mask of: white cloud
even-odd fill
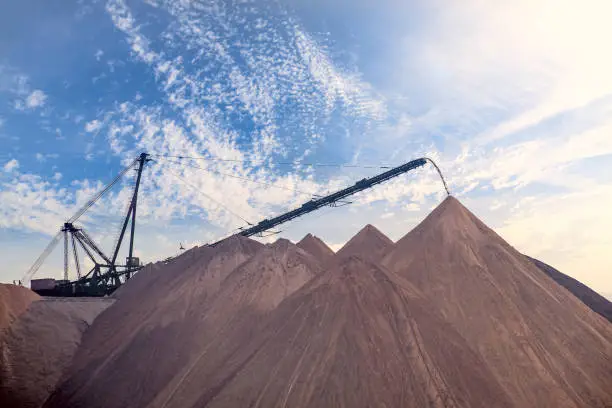
[[[457,143],[465,141],[471,149],[491,149],[497,142],[512,143],[514,136],[558,115],[593,103],[612,94],[612,57],[606,51],[608,47],[606,39],[612,36],[612,28],[604,17],[612,13],[612,5],[604,0],[565,0],[560,2],[547,0],[521,0],[510,2],[484,2],[477,0],[470,0],[432,8],[421,31],[406,36],[404,61],[397,73],[401,76],[389,78],[398,86],[408,92],[430,112],[417,118],[418,130],[437,130],[442,125],[451,126],[453,130],[444,136],[446,150],[458,149]]]
[[[44,153],[37,153],[35,154],[35,158],[38,162],[42,162],[40,163],[47,161],[47,159],[55,159],[59,157],[59,155],[54,153],[42,154]]]
[[[215,18],[231,20],[214,29],[222,31],[213,35],[209,25],[217,22],[204,17],[193,18],[188,4],[177,4],[168,9],[178,20],[177,32],[181,41],[206,53],[208,58],[201,64],[216,64],[217,76],[194,74],[181,58],[165,59],[165,53],[153,48],[150,41],[140,32],[140,26],[123,1],[115,0],[107,3],[107,9],[116,27],[125,34],[135,59],[151,67],[170,107],[177,113],[180,120],[164,115],[158,106],[142,106],[135,103],[121,103],[109,118],[108,138],[113,152],[125,156],[135,155],[139,151],[159,152],[175,156],[196,156],[204,154],[212,158],[250,160],[242,163],[220,161],[175,163],[153,169],[148,188],[157,192],[144,199],[143,213],[165,218],[188,211],[204,213],[205,219],[224,230],[242,224],[232,213],[238,213],[251,222],[299,204],[308,197],[294,190],[315,192],[325,187],[310,179],[307,172],[297,174],[259,166],[276,156],[290,154],[282,140],[285,132],[276,120],[289,99],[297,106],[296,124],[309,129],[298,134],[312,137],[311,143],[322,143],[322,139],[315,130],[316,123],[329,116],[333,105],[338,102],[351,117],[378,120],[385,115],[385,107],[368,84],[338,68],[324,50],[298,27],[292,24],[282,33],[273,32],[272,25],[258,24],[255,30],[263,30],[260,34],[276,40],[263,46],[255,42],[244,45],[223,39],[237,37],[236,24],[244,16],[219,15]],[[250,135],[251,145],[242,146],[237,145],[238,133],[226,127],[226,115],[231,111],[238,111],[257,124]],[[228,51],[231,47],[238,51],[250,67],[249,71],[240,70]],[[189,181],[191,187],[181,184],[175,173]],[[229,210],[219,207],[214,201],[226,202]],[[326,188],[333,188],[341,183],[332,180]],[[245,183],[243,179],[256,179],[260,184]],[[286,35],[295,40],[287,42],[281,38]],[[201,102],[215,101],[204,108]],[[198,191],[205,191],[213,200],[207,198]],[[227,108],[220,111],[219,104]]]
[[[293,23],[287,33],[291,37],[286,43],[281,40],[285,33],[264,32],[260,34],[280,38],[258,50],[244,47],[239,50],[253,72],[237,71],[229,50],[239,46],[223,39],[236,34],[228,31],[209,41],[205,21],[190,21],[188,13],[180,14],[181,3],[171,8],[180,23],[178,33],[196,49],[210,50],[221,63],[218,78],[191,72],[181,59],[166,60],[166,53],[153,49],[147,39],[138,30],[139,25],[122,2],[110,2],[108,10],[117,27],[124,31],[136,59],[150,66],[169,103],[163,107],[132,103],[122,103],[103,120],[109,127],[108,140],[114,152],[128,158],[141,150],[187,156],[207,155],[213,158],[246,160],[250,162],[190,162],[208,171],[190,166],[172,163],[150,166],[143,181],[139,221],[145,229],[149,222],[197,215],[211,224],[198,238],[204,242],[226,235],[230,229],[244,223],[231,214],[236,212],[252,222],[300,204],[311,196],[296,191],[315,192],[336,189],[351,181],[346,174],[331,173],[331,179],[325,186],[315,182],[312,169],[290,170],[258,166],[280,155],[291,154],[287,149],[286,130],[294,128],[295,134],[306,135],[307,147],[296,152],[301,160],[308,160],[307,151],[314,151],[314,146],[328,141],[325,129],[318,124],[329,120],[332,109],[340,109],[356,122],[382,120],[387,113],[384,99],[356,74],[351,74],[335,64],[327,52]],[[74,195],[32,176],[12,183],[19,186],[18,190],[6,188],[4,201],[10,204],[3,215],[15,225],[42,232],[56,231],[60,214],[64,216],[96,190],[88,183],[76,183]],[[240,135],[224,126],[229,110],[254,120],[257,125],[252,137],[252,145],[240,145],[237,141]],[[100,204],[99,214],[118,209],[130,188],[125,188]],[[296,120],[286,126],[278,122],[279,113],[288,102],[297,106]],[[84,127],[88,131],[100,131],[100,121],[91,121]],[[25,206],[33,208],[28,218],[23,218],[19,212]],[[429,187],[424,184],[417,187],[414,194],[424,194]],[[257,30],[264,30],[274,25],[257,23]],[[213,101],[212,107],[202,108],[202,101]],[[145,248],[152,241],[144,238],[140,247]],[[384,195],[373,191],[372,201]],[[173,115],[161,114],[169,108],[174,110]],[[217,104],[226,107],[227,111],[214,109]],[[230,78],[230,84],[222,84],[221,78]],[[216,201],[225,203],[229,210],[217,205]],[[292,46],[299,37],[300,49]],[[249,183],[242,179],[255,180],[262,184]],[[350,129],[359,135],[363,128]],[[235,20],[226,26],[235,26]]]
[[[19,164],[18,160],[14,159],[12,159],[6,163],[5,164],[2,169],[6,172],[11,172],[19,168]]]
[[[93,120],[85,124],[85,130],[90,133],[96,132],[100,130],[102,126],[102,122],[96,119]]]
[[[405,208],[408,211],[419,211],[421,210],[420,206],[416,203],[410,203],[406,205]]]
[[[44,106],[47,99],[47,95],[41,90],[34,90],[26,97],[25,102],[25,106],[30,109],[32,109]]]
[[[507,10],[499,10],[498,19],[522,21],[520,27],[513,24],[505,24],[490,30],[495,36],[487,40],[491,43],[503,37],[503,46],[510,43],[522,45],[520,51],[514,47],[510,48],[510,52],[501,53],[515,66],[519,63],[541,69],[541,75],[548,84],[537,103],[517,116],[503,122],[481,136],[484,142],[489,143],[511,135],[516,132],[534,125],[561,112],[581,107],[612,93],[612,80],[609,73],[612,68],[612,57],[604,51],[608,48],[607,38],[612,37],[612,28],[604,16],[612,14],[612,5],[604,0],[588,0],[584,2],[570,1],[554,2],[546,1],[520,2],[512,8],[512,13],[508,15]],[[515,59],[519,53],[524,55],[525,59]]]
[[[102,57],[104,54],[104,52],[100,49],[98,49],[94,55],[97,61],[100,61]]]
[[[605,18],[612,10],[612,5],[604,0],[573,1],[523,0],[506,3],[469,0],[430,9],[422,30],[407,37],[401,77],[392,77],[395,86],[403,87],[402,92],[423,103],[428,112],[413,119],[413,134],[420,132],[439,133],[441,128],[452,128],[450,132],[441,135],[443,149],[440,163],[456,193],[465,193],[490,185],[496,191],[521,188],[539,183],[573,189],[586,181],[569,173],[568,165],[611,153],[612,99],[612,58],[607,51],[607,38],[612,37],[612,28]]]
[[[63,190],[54,190],[38,176],[23,174],[18,174],[8,183],[3,183],[0,193],[0,200],[3,204],[0,210],[0,228],[24,228],[28,230],[50,234],[58,230],[61,222],[71,210],[70,206],[66,204],[67,193]],[[27,213],[23,213],[23,208],[27,208]]]
[[[324,90],[328,109],[332,109],[335,102],[340,100],[348,104],[351,109],[355,109],[360,115],[364,114],[376,120],[386,119],[387,113],[385,104],[381,97],[371,98],[372,90],[370,86],[362,81],[355,75],[339,72],[337,67],[332,62],[327,54],[307,33],[298,29],[295,34],[297,47],[302,58],[306,63],[313,78]]]
[[[28,93],[30,88],[29,83],[29,78],[12,67],[5,65],[0,65],[0,92],[6,92],[17,95],[24,95]]]
[[[609,215],[609,205],[612,201],[612,186],[601,185],[579,191],[535,199],[520,200],[514,210],[496,230],[515,247],[527,254],[551,264],[562,272],[574,276],[584,283],[597,289],[609,287],[610,280],[609,264],[604,260],[609,259],[609,251],[612,246],[612,236],[609,232],[612,228],[612,219]],[[580,211],[584,206],[588,204],[588,211]]]

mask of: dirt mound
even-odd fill
[[[203,290],[207,293],[213,293],[218,289],[219,283],[229,272],[264,247],[262,243],[237,235],[229,238],[217,244],[214,248],[209,246],[195,247],[174,258],[148,265],[131,279],[128,283],[122,286],[115,292],[114,297],[124,300],[135,300],[139,302],[143,299],[152,299],[155,303],[155,297],[164,296],[173,290],[183,293],[193,285],[191,278],[195,278],[198,289]],[[178,288],[186,283],[189,287]],[[209,272],[203,275],[204,270]]]
[[[0,283],[0,337],[1,339],[3,330],[9,327],[16,318],[25,311],[32,302],[40,299],[40,296],[27,288],[20,286]]]
[[[243,237],[234,237],[214,247],[197,248],[167,262],[148,266],[117,294],[118,301],[104,312],[87,332],[66,376],[44,407],[160,407],[364,407],[377,406],[400,407],[603,407],[612,405],[612,326],[515,250],[452,197],[447,199],[411,232],[395,244],[372,226],[366,226],[329,262],[322,262],[306,251],[284,239],[265,246]]]
[[[331,258],[334,254],[333,250],[326,245],[321,239],[309,233],[297,243],[297,246],[314,256],[318,259],[324,262]]]
[[[394,250],[384,258],[383,264],[412,283],[428,296],[430,306],[441,311],[444,316],[481,356],[497,380],[511,397],[515,406],[561,407],[604,406],[612,404],[612,326],[551,279],[479,220],[454,198],[449,197],[412,231],[396,243]]]
[[[426,298],[409,287],[400,287],[385,271],[356,257],[349,257],[311,281],[279,305],[266,320],[252,327],[253,337],[243,337],[241,332],[224,338],[226,342],[239,345],[227,358],[216,360],[202,359],[164,401],[163,407],[281,407],[349,407],[353,408],[379,406],[399,407],[418,406],[476,407],[509,406],[509,400],[478,357],[452,328],[426,306]]]
[[[182,272],[162,270],[178,268],[178,263],[158,266],[159,270],[151,274],[152,279],[167,273],[175,274],[166,285],[166,293],[156,290],[155,302],[140,302],[124,299],[125,292],[111,309],[102,315],[86,336],[67,377],[45,406],[51,407],[84,406],[92,407],[163,406],[164,400],[170,398],[181,384],[199,378],[191,376],[194,369],[202,360],[209,364],[220,364],[232,355],[240,343],[254,336],[261,328],[256,324],[284,298],[320,272],[321,266],[315,258],[285,239],[266,246],[242,237],[237,237],[212,248],[205,248],[192,258],[193,264],[177,257],[176,262],[184,262]],[[113,328],[130,328],[117,335]],[[110,396],[107,389],[114,389]]]
[[[90,326],[97,315],[113,303],[112,299],[43,299],[32,304],[10,327],[0,345],[0,407],[39,407],[53,390],[65,368],[69,365],[82,337],[83,332]]]
[[[360,257],[365,260],[374,262],[378,261],[392,249],[394,245],[392,241],[376,228],[369,224],[362,229],[352,238],[337,252],[336,256],[337,260],[355,255]]]
[[[166,260],[148,264],[130,279],[128,283],[121,286],[113,293],[112,297],[118,299],[131,299],[141,297],[153,290],[160,288],[169,280],[173,280],[176,274],[184,271],[186,265],[189,265],[202,256],[208,251],[207,247],[197,247],[197,246],[184,252],[175,258],[169,258]]]
[[[238,305],[243,306],[248,304],[263,310],[273,309],[278,303],[301,287],[307,282],[322,271],[322,267],[320,261],[312,255],[285,239],[281,239],[259,251],[254,256],[231,273],[223,284],[222,290],[217,297],[216,304],[222,304],[223,313],[229,310],[229,306],[224,304],[225,300],[230,298]]]
[[[149,265],[137,274],[118,290],[115,295],[117,302],[101,316],[83,341],[84,349],[91,348],[91,355],[84,359],[75,359],[76,363],[86,363],[91,358],[106,359],[111,354],[135,339],[138,335],[151,330],[157,325],[164,327],[172,322],[188,318],[187,310],[197,310],[205,307],[219,289],[221,281],[227,277],[233,270],[250,258],[258,251],[264,248],[264,244],[239,236],[234,236],[213,247],[204,246],[192,249],[173,259]]]
[[[556,282],[565,288],[577,297],[591,309],[605,318],[612,323],[612,302],[599,294],[587,286],[575,279],[562,273],[548,264],[533,258],[529,257],[527,258]]]

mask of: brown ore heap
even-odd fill
[[[237,235],[215,247],[194,248],[171,262],[147,266],[117,293],[118,300],[98,317],[86,332],[70,367],[44,407],[116,407],[179,408],[204,407],[604,407],[612,405],[612,325],[583,304],[481,222],[456,199],[449,197],[412,231],[395,244],[372,226],[367,226],[336,254],[312,236],[305,237],[297,246],[283,239],[267,246]]]

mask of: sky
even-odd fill
[[[396,166],[422,156],[432,157],[441,168],[454,195],[519,251],[548,263],[609,297],[612,293],[612,57],[610,50],[612,3],[606,0],[420,1],[373,0],[303,1],[83,0],[50,4],[40,0],[5,3],[0,14],[0,258],[0,282],[20,279],[66,220],[143,151],[153,155],[143,172],[136,231],[136,254],[146,263],[178,254],[181,242],[186,247],[212,242],[248,225],[296,207],[316,195],[331,192],[383,171],[380,166]],[[445,193],[435,170],[429,165],[353,197],[349,206],[323,209],[279,227],[269,240],[283,237],[296,241],[310,231],[337,249],[368,222],[396,241],[408,232],[444,199]],[[78,222],[108,252],[113,245],[133,187],[135,174],[132,170]],[[62,277],[62,250],[58,246],[35,277]]]

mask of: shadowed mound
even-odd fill
[[[562,273],[548,264],[533,258],[526,257],[540,269],[549,276],[556,282],[565,288],[573,294],[591,309],[605,318],[610,322],[612,322],[612,302],[599,294],[587,286],[575,279]]]
[[[0,339],[2,336],[2,331],[10,326],[13,321],[21,314],[25,311],[32,302],[40,299],[40,296],[25,287],[0,283]]]
[[[152,265],[127,284],[112,307],[106,310],[88,331],[67,375],[44,407],[106,407],[188,408],[193,407],[518,407],[604,407],[612,404],[612,326],[546,275],[451,197],[438,206],[421,224],[395,244],[373,227],[368,225],[327,261],[318,260],[309,252],[283,239],[265,246],[243,237],[234,237],[213,248],[195,248],[167,264]]]
[[[156,285],[164,281],[164,287],[156,289],[158,295],[153,301],[148,293],[140,304],[137,299],[126,299],[124,293],[112,308],[102,315],[87,335],[66,378],[46,403],[46,407],[136,407],[161,406],[175,395],[179,386],[196,378],[199,389],[206,385],[204,378],[194,375],[201,364],[213,366],[222,365],[242,344],[260,331],[260,323],[271,309],[322,270],[319,262],[311,255],[284,239],[266,247],[245,237],[235,237],[212,248],[201,248],[200,252],[183,256],[140,279],[151,279]],[[137,287],[149,287],[142,280]],[[121,328],[119,336],[112,328]]]
[[[0,343],[0,407],[38,408],[43,403],[56,386],[64,370],[68,367],[84,333],[94,320],[97,315],[112,304],[112,299],[91,298],[83,299],[73,298],[63,299],[45,299],[35,302],[13,323]]]

